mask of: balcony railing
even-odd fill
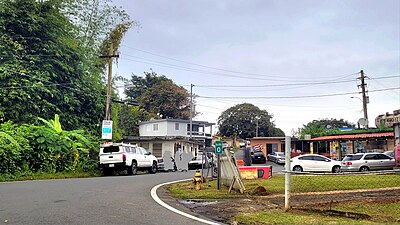
[[[209,133],[202,132],[192,131],[192,136],[201,137],[211,137],[211,134]],[[187,135],[190,136],[190,131],[187,131]]]

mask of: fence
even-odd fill
[[[316,206],[321,209],[330,208],[335,203],[349,201],[391,201],[400,202],[400,170],[357,172],[323,173],[294,172],[290,171],[290,153],[290,149],[286,149],[285,182],[285,209],[296,207],[296,208]],[[287,138],[286,142],[290,143],[290,138]],[[291,146],[287,144],[285,146]]]

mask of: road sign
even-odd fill
[[[222,154],[223,150],[223,145],[222,141],[217,141],[214,143],[215,147],[215,154]]]
[[[112,121],[110,120],[103,120],[102,127],[102,139],[112,139]]]

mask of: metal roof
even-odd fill
[[[139,123],[140,125],[143,124],[147,124],[163,122],[168,121],[166,122],[171,122],[188,123],[189,125],[190,121],[191,120],[187,120],[177,119],[168,118],[166,119],[154,119],[146,121],[143,121]],[[205,121],[194,121],[193,119],[192,124],[205,125],[215,125],[215,123],[213,123]]]
[[[310,141],[319,141],[338,140],[357,140],[364,139],[383,138],[394,138],[394,132],[383,132],[379,133],[370,133],[350,134],[342,135],[324,136],[310,139]]]

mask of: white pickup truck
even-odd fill
[[[147,170],[151,173],[157,173],[157,158],[143,148],[138,146],[124,143],[107,143],[101,145],[99,154],[100,166],[102,168],[105,175],[109,175],[113,173],[113,171],[118,171],[127,170],[128,174],[132,175],[136,174],[138,170]]]

